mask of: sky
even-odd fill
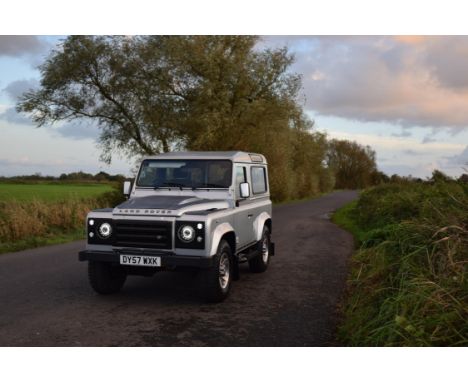
[[[328,134],[330,138],[348,139],[373,148],[376,152],[378,168],[390,175],[394,173],[426,178],[437,168],[453,176],[459,176],[468,165],[468,50],[468,37],[403,36],[264,36],[258,44],[258,48],[274,48],[286,46],[296,59],[290,70],[302,74],[303,84],[301,102],[305,111],[315,123],[315,128]],[[40,173],[50,175],[80,170],[93,173],[100,171],[128,174],[133,166],[132,161],[114,156],[110,166],[99,161],[100,150],[97,144],[98,128],[85,121],[81,123],[64,123],[37,129],[25,116],[17,114],[14,107],[18,96],[27,90],[38,86],[40,79],[38,67],[62,37],[52,36],[0,36],[0,176]]]

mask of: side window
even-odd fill
[[[247,182],[246,175],[246,167],[244,166],[236,166],[236,171],[235,186],[235,190],[237,199],[240,199],[240,184],[246,182]]]
[[[264,193],[267,191],[266,177],[266,172],[264,167],[251,167],[251,171],[252,189],[253,194],[257,194]]]

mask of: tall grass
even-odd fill
[[[338,215],[338,222],[343,221],[358,237],[361,243],[360,248],[353,257],[349,285],[349,293],[345,307],[345,318],[339,332],[341,340],[348,345],[371,346],[468,346],[468,185],[454,182],[438,182],[434,184],[393,184],[380,186],[364,192],[356,204]]]
[[[0,253],[18,250],[36,246],[84,237],[85,217],[91,209],[106,207],[112,207],[119,203],[122,197],[119,190],[105,193],[97,197],[87,198],[69,198],[68,200],[50,201],[35,198],[25,201],[12,200],[0,201]]]

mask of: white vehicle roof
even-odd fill
[[[250,153],[239,151],[188,151],[184,152],[172,152],[164,153],[152,156],[148,156],[143,159],[222,159],[231,160],[235,162],[256,163],[267,164],[266,158],[262,154]]]

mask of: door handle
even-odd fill
[[[253,214],[248,214],[248,217],[249,219],[253,217]]]

